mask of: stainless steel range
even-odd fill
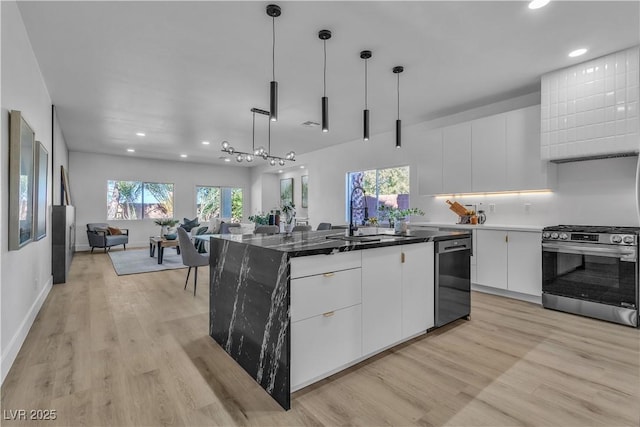
[[[561,225],[543,228],[542,237],[543,278],[542,289],[542,305],[547,308],[583,315],[636,327],[639,327],[638,248],[639,227],[610,227]]]

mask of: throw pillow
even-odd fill
[[[196,235],[199,235],[206,234],[208,229],[205,225],[204,227],[199,227],[196,231]]]
[[[189,218],[184,218],[183,224],[181,224],[181,227],[185,229],[185,231],[189,232],[195,227],[201,225],[197,222],[198,218],[197,217],[192,220],[187,219]]]
[[[117,227],[110,227],[112,226],[108,227],[108,231],[110,235],[122,235],[122,231]]]
[[[107,235],[111,234],[108,228],[96,227],[95,226],[94,231],[98,233],[104,232]]]
[[[213,216],[210,220],[209,227],[209,233],[214,234],[219,234],[220,232],[220,225],[222,221],[218,218],[213,218]]]

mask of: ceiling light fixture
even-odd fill
[[[369,138],[369,119],[370,113],[368,107],[368,69],[367,67],[368,61],[372,56],[372,52],[368,50],[360,51],[360,58],[365,60],[364,85],[364,93],[365,107],[363,111],[363,140],[368,142]]]
[[[180,154],[180,157],[183,158],[187,158],[187,154]]]
[[[266,12],[268,16],[272,17],[272,80],[270,83],[270,121],[277,121],[278,110],[278,83],[275,78],[275,18],[281,16],[281,8],[277,5],[271,4],[266,7]]]
[[[202,141],[202,144],[205,145],[210,145],[210,142],[208,141]]]
[[[295,152],[293,151],[286,153],[285,157],[274,156],[270,154],[271,130],[271,119],[269,122],[268,148],[266,149],[262,146],[255,148],[255,121],[256,113],[262,115],[269,116],[271,112],[256,108],[252,108],[251,111],[253,115],[252,126],[252,152],[246,152],[238,151],[227,141],[223,141],[221,145],[222,151],[231,155],[235,155],[236,161],[240,163],[245,160],[250,163],[257,156],[269,161],[270,165],[274,166],[277,162],[281,166],[285,165],[286,161],[295,161]],[[225,161],[229,161],[226,158]]]
[[[135,153],[135,149],[130,148],[126,150],[128,151],[127,152],[133,153],[134,151]]]
[[[225,163],[226,162],[230,162],[230,159],[228,158],[224,158]]]
[[[323,94],[321,106],[322,110],[322,132],[325,133],[329,131],[328,104],[328,98],[326,94],[326,40],[330,39],[332,35],[331,31],[327,30],[322,30],[318,32],[318,37],[323,41],[324,57],[323,80]]]
[[[577,57],[582,55],[586,53],[588,49],[584,48],[580,48],[575,50],[574,50],[569,53],[568,56],[574,58],[572,57]]]
[[[547,5],[550,1],[551,0],[533,0],[528,4],[528,8],[533,10],[541,8]]]
[[[403,66],[397,66],[392,69],[393,73],[397,75],[397,109],[396,132],[396,148],[401,148],[401,131],[400,108],[400,91],[399,76],[404,70]]]
[[[147,135],[143,132],[137,132],[136,135],[142,137],[146,136]]]

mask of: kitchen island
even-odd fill
[[[290,393],[359,362],[399,343],[424,333],[434,327],[434,242],[469,236],[464,232],[412,231],[402,235],[393,235],[389,229],[368,229],[365,236],[351,238],[344,235],[344,231],[315,231],[276,235],[223,235],[212,237],[210,243],[210,336],[285,409],[290,409]]]

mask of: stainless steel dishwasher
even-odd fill
[[[439,241],[435,244],[435,326],[439,327],[458,319],[470,317],[470,272],[471,238],[465,237]]]

